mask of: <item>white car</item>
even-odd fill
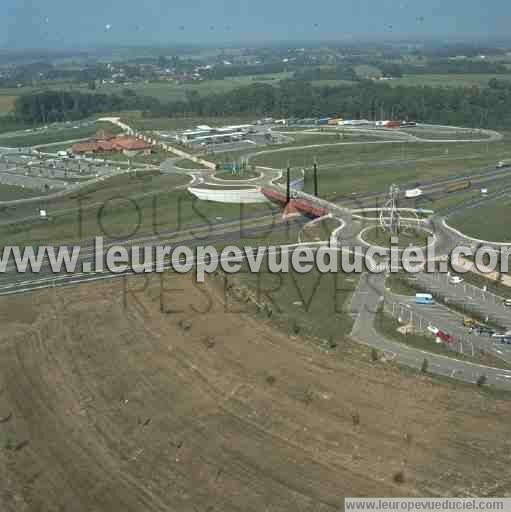
[[[422,196],[423,193],[421,189],[418,188],[414,189],[406,190],[405,195],[406,198],[416,198]]]
[[[459,284],[463,282],[464,280],[464,279],[458,276],[451,276],[449,279],[449,283],[455,285],[455,284]]]
[[[438,334],[439,330],[437,327],[431,325],[427,327],[427,330],[433,334],[436,335]]]

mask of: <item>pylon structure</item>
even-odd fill
[[[388,197],[382,208],[380,209],[379,218],[380,226],[385,231],[395,235],[399,234],[401,226],[400,223],[400,217],[398,205],[399,195],[400,191],[399,187],[395,185],[390,185]]]

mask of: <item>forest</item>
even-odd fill
[[[82,119],[98,113],[138,110],[151,117],[172,117],[188,115],[200,116],[271,115],[282,117],[313,117],[336,113],[346,118],[387,119],[399,119],[477,127],[511,128],[511,83],[501,80],[492,79],[487,87],[455,87],[393,86],[366,80],[334,86],[316,86],[305,80],[289,79],[275,83],[256,83],[234,89],[228,92],[201,96],[195,91],[187,91],[186,100],[164,103],[155,99],[141,96],[128,89],[113,95],[88,92],[47,91],[20,96],[16,102],[15,117],[18,122],[26,124],[46,123],[56,121]]]
[[[94,114],[112,112],[123,110],[156,110],[162,107],[156,99],[138,95],[126,88],[120,95],[114,94],[86,93],[77,91],[73,92],[54,90],[25,94],[20,96],[16,99],[14,117],[18,122],[26,124],[44,124],[53,122],[84,119]]]
[[[242,114],[253,115],[272,115],[280,117],[312,117],[335,113],[345,118],[390,119],[416,120],[425,122],[440,123],[473,127],[485,127],[506,128],[511,127],[511,83],[494,79],[489,87],[455,87],[395,86],[363,80],[356,83],[333,86],[317,86],[303,80],[282,80],[279,85],[257,83],[238,88],[230,92],[202,97],[195,93],[187,94],[187,100],[168,103],[146,113],[150,116],[173,116],[184,115],[225,116]]]

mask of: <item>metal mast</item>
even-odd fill
[[[389,190],[388,199],[384,204],[380,211],[380,225],[385,231],[389,232],[393,235],[399,234],[400,228],[400,216],[398,206],[399,197],[400,191],[399,187],[395,185],[391,185]]]

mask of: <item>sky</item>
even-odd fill
[[[0,0],[0,46],[12,48],[59,48],[133,44],[138,45],[187,43],[262,42],[268,41],[335,40],[343,41],[379,38],[432,38],[456,40],[489,39],[508,36],[511,19],[511,2],[507,0],[234,0],[81,0]]]

